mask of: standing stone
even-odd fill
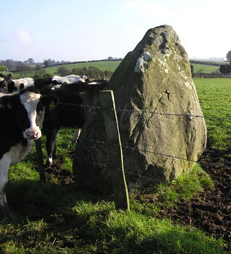
[[[152,183],[169,182],[177,177],[183,172],[190,171],[206,147],[207,131],[194,83],[191,77],[190,63],[186,52],[172,27],[164,25],[149,30],[133,51],[129,52],[114,73],[107,88],[114,91],[124,157],[124,167],[127,181],[129,188],[144,188]],[[95,188],[107,192],[111,189],[111,184],[108,153],[108,147],[105,136],[105,128],[101,109],[94,109],[84,126],[76,150],[73,166],[74,175],[77,183]],[[100,106],[99,100],[96,106]]]

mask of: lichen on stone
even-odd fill
[[[150,56],[149,52],[146,51],[137,59],[136,64],[134,70],[134,72],[141,73],[143,73],[148,66],[148,61],[152,60],[151,59],[151,54]]]

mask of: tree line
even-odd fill
[[[51,58],[43,60],[43,62],[35,62],[33,58],[29,58],[28,60],[22,61],[17,61],[10,59],[4,60],[0,60],[0,67],[1,65],[0,71],[14,71],[19,72],[23,70],[24,71],[29,71],[36,66],[42,66],[40,65],[47,67],[59,65],[64,65],[72,63],[94,62],[97,61],[117,61],[122,60],[122,58],[112,57],[110,56],[106,59],[99,60],[85,61],[78,61],[74,62],[68,61],[61,60],[63,61],[57,61]]]
[[[0,60],[0,72],[13,72],[13,77],[17,73],[17,77],[26,76],[31,77],[37,79],[42,78],[46,78],[51,76],[51,74],[47,73],[46,69],[47,67],[60,65],[55,74],[62,76],[71,74],[82,75],[86,75],[90,79],[108,79],[112,76],[112,72],[108,70],[103,71],[93,66],[79,68],[75,68],[71,69],[70,67],[66,66],[71,63],[96,62],[96,60],[92,61],[81,61],[77,62],[63,61],[56,61],[49,58],[43,61],[43,63],[36,63],[32,58],[27,59],[29,60],[23,61],[17,61],[10,59],[4,60]],[[99,61],[114,61],[123,60],[120,58],[107,57],[109,58],[101,60]]]
[[[60,61],[56,61],[49,58],[50,59],[46,59],[42,61],[44,62],[35,62],[33,58],[29,58],[28,60],[23,61],[19,61],[11,59],[4,60],[0,60],[0,64],[1,66],[5,66],[6,70],[10,71],[14,71],[19,72],[23,69],[25,71],[29,71],[35,66],[39,66],[43,65],[46,67],[57,65],[66,64],[70,63],[70,61],[63,61],[65,60]]]
[[[90,79],[105,79],[109,80],[113,72],[108,70],[103,71],[98,68],[93,66],[77,68],[71,68],[67,66],[59,66],[55,74],[62,76],[65,76],[70,74],[74,74],[82,76],[86,76]],[[37,79],[47,78],[52,76],[52,74],[48,73],[44,65],[37,65],[34,67],[23,66],[25,65],[22,66],[18,66],[15,71],[12,72],[14,77],[16,74],[18,79],[18,77],[25,77],[25,76]],[[3,65],[0,65],[0,72],[2,72],[7,71]]]
[[[61,76],[65,76],[70,74],[74,74],[82,76],[87,76],[88,79],[105,79],[109,80],[113,73],[112,71],[107,70],[103,71],[98,68],[94,66],[84,67],[78,68],[74,68],[70,69],[66,66],[60,66],[57,70],[57,74]],[[36,77],[37,79],[37,76]]]

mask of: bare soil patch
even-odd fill
[[[201,157],[199,162],[204,170],[210,175],[213,180],[215,185],[213,190],[209,189],[197,194],[193,199],[187,202],[183,201],[176,204],[175,206],[160,212],[160,218],[170,218],[171,220],[184,225],[188,225],[190,224],[203,230],[217,239],[221,237],[227,242],[226,249],[231,251],[231,159],[212,149],[207,149]],[[224,159],[220,162],[220,158]]]

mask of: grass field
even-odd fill
[[[213,148],[220,150],[231,151],[231,99],[230,95],[231,91],[231,79],[227,79],[223,78],[219,79],[199,79],[194,79],[194,80],[198,93],[200,102],[203,112],[206,117],[205,119],[207,124],[209,141]]]
[[[9,183],[7,190],[9,204],[12,210],[12,218],[0,221],[0,253],[38,254],[55,253],[69,254],[73,253],[84,254],[92,253],[105,254],[186,254],[229,254],[222,249],[223,243],[222,239],[216,240],[197,229],[191,226],[186,227],[181,225],[179,221],[176,226],[169,220],[159,220],[155,216],[159,210],[172,205],[178,200],[189,199],[197,192],[206,187],[213,187],[211,180],[197,164],[190,174],[184,174],[170,185],[160,185],[154,190],[160,197],[161,202],[145,204],[139,202],[136,198],[138,192],[130,191],[131,213],[115,210],[112,196],[106,197],[89,190],[81,190],[74,184],[61,184],[55,174],[45,183],[40,182],[38,172],[36,172],[35,149],[26,160],[10,168],[9,175]],[[207,122],[209,142],[217,149],[229,151],[231,135],[230,129],[231,98],[230,100],[231,79],[195,79],[199,99]],[[72,172],[72,164],[69,152],[74,150],[74,146],[70,141],[73,134],[71,130],[62,130],[59,135],[58,142],[58,156],[62,162],[62,172]],[[44,147],[44,138],[42,142]]]
[[[212,73],[218,71],[220,67],[218,66],[207,65],[199,64],[193,64],[194,68],[194,73],[199,73],[197,72],[206,73]]]
[[[92,62],[80,63],[64,65],[65,66],[71,71],[72,69],[77,68],[87,67],[87,68],[91,66],[96,67],[101,70],[104,71],[106,70],[113,71],[117,68],[121,61],[102,61],[98,62]],[[55,67],[50,67],[46,68],[47,73],[49,73],[53,75],[58,72],[57,71],[57,69],[61,66],[53,66]]]

